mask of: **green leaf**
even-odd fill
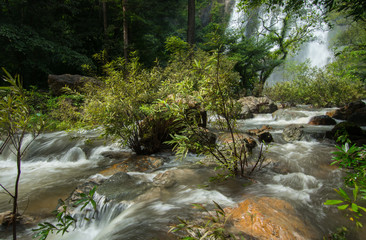
[[[338,209],[341,210],[345,210],[349,205],[350,204],[346,204],[344,205],[338,206]]]
[[[339,188],[339,190],[335,189],[336,192],[343,198],[348,201],[352,201],[351,200],[350,198],[342,188]]]
[[[351,208],[354,212],[358,212],[358,208],[357,204],[353,203],[351,204]]]
[[[357,201],[357,197],[359,189],[360,188],[356,185],[358,184],[355,184],[355,189],[354,187],[353,192],[354,202]]]
[[[328,200],[323,204],[326,205],[334,205],[339,204],[345,202],[341,200]]]

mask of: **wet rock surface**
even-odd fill
[[[366,104],[362,101],[357,101],[348,104],[341,108],[327,112],[326,115],[336,119],[343,120],[351,121],[359,125],[366,125],[366,117],[365,119],[366,113]]]
[[[100,174],[107,176],[109,176],[115,174],[119,172],[126,172],[135,171],[142,172],[155,169],[162,166],[163,165],[165,160],[163,158],[155,157],[147,155],[144,155],[140,156],[132,156],[125,160],[121,162],[117,163],[106,169],[100,172]]]
[[[273,128],[267,125],[263,125],[260,129],[254,129],[248,130],[248,132],[250,135],[255,136],[257,137],[259,142],[262,143],[262,142],[269,143],[274,141],[272,135],[269,131]]]
[[[152,184],[140,181],[136,178],[124,172],[119,173],[115,174],[98,187],[97,192],[105,197],[110,200],[113,200],[118,202],[123,201],[127,201],[132,200],[136,198],[140,195],[144,193],[149,189],[152,188]]]
[[[338,124],[331,130],[326,133],[326,137],[331,139],[335,141],[342,135],[347,134],[349,139],[351,140],[351,142],[356,144],[359,146],[366,144],[366,132],[362,130],[359,126],[353,123],[349,122],[342,122]]]
[[[271,100],[267,97],[256,97],[251,96],[247,97],[239,98],[238,103],[240,103],[242,108],[240,116],[243,119],[249,118],[253,117],[253,114],[264,113],[272,113],[278,109],[277,105]]]
[[[286,201],[278,199],[266,197],[258,197],[254,198],[251,198],[239,203],[238,207],[231,209],[225,209],[230,217],[229,219],[232,221],[236,229],[242,232],[248,233],[257,239],[261,239],[265,240],[270,239],[286,240],[303,239],[313,239],[312,232],[309,228],[296,213],[293,207]]]
[[[282,137],[286,142],[290,142],[302,140],[304,136],[304,132],[303,128],[305,128],[301,125],[291,124],[284,128],[282,135]]]
[[[1,226],[6,228],[12,225],[13,217],[14,216],[12,212],[13,211],[8,211],[0,213],[0,228]],[[35,217],[33,217],[26,215],[17,215],[17,219],[16,220],[19,225],[19,223],[22,225],[34,224],[36,220]]]
[[[348,121],[351,122],[352,122],[360,126],[366,126],[366,107],[365,107],[358,109],[353,113],[349,116]]]
[[[247,134],[243,133],[236,133],[233,135],[236,142],[239,143],[245,144],[246,148],[250,151],[256,147],[257,145],[257,144],[254,138],[251,136]],[[224,144],[231,144],[233,141],[232,137],[230,133],[226,133],[219,136],[218,141],[219,141]]]
[[[321,115],[319,116],[315,116],[311,118],[308,124],[311,125],[336,125],[336,121],[332,118],[327,115]]]

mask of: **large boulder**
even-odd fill
[[[266,197],[256,197],[247,199],[239,204],[238,207],[232,209],[226,208],[227,215],[230,216],[229,219],[234,225],[237,231],[246,233],[252,235],[253,239],[257,239],[264,240],[268,239],[277,240],[291,240],[295,239],[299,240],[306,239],[315,239],[312,233],[313,232],[303,220],[300,216],[297,215],[295,209],[286,201],[278,199]]]
[[[238,103],[241,103],[243,115],[251,116],[250,115],[250,113],[254,114],[261,113],[272,113],[278,109],[277,105],[267,97],[257,97],[251,96],[247,97],[239,98]]]
[[[366,107],[365,107],[358,109],[349,116],[348,121],[356,124],[360,126],[366,126]]]
[[[321,115],[319,116],[315,116],[311,118],[308,124],[311,125],[336,125],[336,121],[332,118],[327,115]]]
[[[254,116],[252,112],[248,106],[247,105],[243,105],[245,106],[242,106],[240,112],[237,117],[239,119],[246,119],[253,118]]]
[[[258,137],[259,142],[263,142],[268,143],[273,142],[273,138],[271,134],[272,133],[265,131],[267,132],[262,132],[257,135]]]
[[[77,75],[66,74],[60,75],[54,75],[50,74],[49,76],[48,74],[48,84],[50,89],[54,95],[59,96],[63,94],[63,87],[67,87],[75,91],[82,92],[84,87],[86,83],[90,83],[99,85],[102,83],[101,82],[94,78],[85,76]]]
[[[347,135],[351,142],[361,146],[366,143],[366,133],[359,126],[354,123],[348,122],[342,122],[338,124],[332,129],[333,130],[327,132],[326,135],[329,138],[335,140],[333,141],[337,141],[340,136],[343,135]]]
[[[366,107],[366,104],[362,101],[358,101],[350,103],[339,109],[333,110],[329,112],[328,112],[325,114],[333,118],[341,120],[348,120],[351,115],[359,109],[364,108]]]
[[[295,119],[306,117],[308,116],[305,113],[289,109],[280,109],[272,113],[272,118],[273,116],[274,120],[284,120],[289,121]]]
[[[268,131],[272,129],[273,128],[267,125],[264,125],[260,128],[262,129],[254,129],[248,130],[248,133],[253,136],[255,136],[257,137],[259,142],[263,142],[268,143],[273,142],[273,138],[270,132]]]
[[[288,142],[298,141],[302,139],[304,135],[304,131],[302,130],[303,126],[299,125],[292,124],[287,126],[286,126],[283,131],[282,136],[283,139]]]

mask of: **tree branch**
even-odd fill
[[[2,184],[0,184],[1,188],[2,188],[13,198],[14,198],[14,194],[13,196]]]

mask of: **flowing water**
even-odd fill
[[[201,203],[210,207],[214,201],[225,207],[234,207],[238,203],[253,197],[267,197],[284,200],[291,204],[305,224],[313,228],[315,239],[320,239],[330,231],[342,225],[351,225],[349,220],[333,208],[323,205],[324,200],[338,197],[333,189],[342,186],[342,171],[329,165],[331,158],[331,153],[334,149],[332,142],[322,139],[324,132],[332,128],[328,126],[311,126],[306,125],[311,116],[322,114],[327,110],[293,109],[303,115],[292,119],[282,120],[267,114],[259,114],[255,118],[238,122],[241,130],[259,128],[264,124],[272,126],[271,133],[276,141],[266,150],[266,158],[272,160],[270,164],[254,176],[255,183],[242,179],[232,179],[222,182],[210,182],[209,178],[216,175],[212,168],[194,164],[203,158],[190,153],[184,161],[177,161],[169,152],[155,155],[166,160],[163,166],[153,171],[141,173],[137,172],[128,173],[136,190],[144,186],[136,197],[125,197],[117,202],[107,201],[105,196],[96,193],[95,197],[98,207],[98,212],[91,221],[86,221],[82,216],[78,216],[78,227],[65,235],[51,236],[47,239],[73,239],[77,240],[92,239],[170,239],[171,235],[167,234],[170,225],[177,222],[177,216],[184,218],[191,218],[198,211],[192,209],[191,203]],[[120,150],[115,144],[97,139],[98,131],[74,133],[55,132],[42,135],[33,143],[23,162],[20,191],[21,195],[20,211],[43,220],[50,217],[50,212],[55,209],[59,198],[65,199],[78,184],[87,180],[109,178],[98,173],[113,164],[112,160],[103,156],[103,152]],[[0,183],[12,191],[16,170],[15,160],[10,152],[5,152],[0,159]],[[291,123],[305,124],[306,136],[305,140],[288,143],[281,139],[282,128]],[[0,194],[0,212],[12,209],[7,194]],[[21,239],[31,239],[32,232],[28,229],[21,231]],[[9,230],[2,228],[0,234],[0,239],[10,239]],[[163,185],[157,183],[157,176],[167,176]],[[121,186],[119,191],[131,192]],[[363,239],[356,234],[354,238]]]

